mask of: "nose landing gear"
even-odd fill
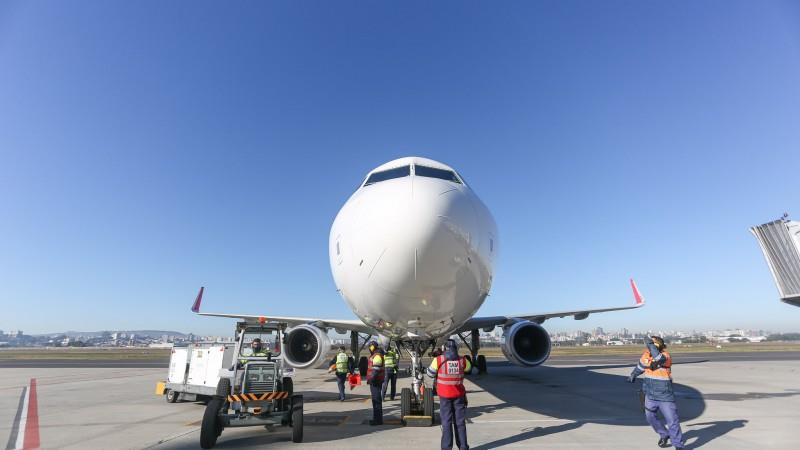
[[[431,341],[429,342],[413,342],[401,344],[411,357],[411,364],[410,373],[412,381],[412,386],[401,389],[401,420],[405,426],[430,426],[434,424],[435,418],[435,409],[433,388],[425,385],[424,374],[425,369],[423,365],[421,355],[436,343]]]

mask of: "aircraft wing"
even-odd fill
[[[376,331],[359,320],[337,320],[314,318],[261,315],[235,314],[225,313],[212,313],[200,312],[200,307],[205,287],[201,287],[199,292],[191,309],[195,314],[206,316],[220,317],[241,319],[246,321],[259,322],[267,322],[284,323],[290,327],[305,324],[313,325],[322,328],[335,328],[337,332],[348,331],[355,331],[376,336]]]
[[[499,325],[501,326],[519,319],[532,321],[540,324],[546,320],[552,318],[560,318],[570,316],[574,316],[576,320],[581,320],[587,318],[590,314],[614,311],[618,311],[638,308],[644,306],[645,302],[638,289],[634,280],[632,278],[630,282],[636,304],[629,306],[616,307],[597,309],[588,309],[542,313],[529,313],[505,316],[479,317],[474,317],[469,320],[456,331],[461,333],[477,329],[492,328]]]

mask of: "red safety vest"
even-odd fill
[[[438,356],[437,361],[438,367],[437,372],[436,387],[438,395],[443,398],[457,398],[467,395],[463,384],[464,374],[466,366],[466,361],[464,357],[461,357],[457,360],[446,360],[444,356]]]

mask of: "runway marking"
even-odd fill
[[[36,378],[31,378],[29,387],[24,387],[20,400],[17,412],[7,446],[8,450],[13,449],[26,450],[39,448],[40,444],[38,417],[38,408],[36,386]]]
[[[13,423],[11,432],[6,448],[8,450],[15,449],[19,431],[19,427],[26,398],[27,386],[22,388],[22,392],[20,396],[19,403],[15,417]]]

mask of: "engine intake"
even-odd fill
[[[290,365],[296,368],[301,368],[317,367],[324,364],[331,347],[331,342],[325,330],[311,325],[300,325],[293,328],[286,333],[283,351],[284,360]]]
[[[530,367],[537,366],[546,361],[549,356],[551,348],[551,341],[549,335],[545,329],[536,323],[528,321],[519,321],[504,327],[501,345],[502,350],[507,359],[517,365]]]

